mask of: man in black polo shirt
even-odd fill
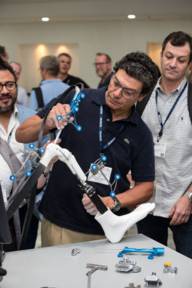
[[[112,188],[104,182],[110,181],[111,184],[116,177],[120,178],[113,187],[121,206],[120,214],[128,213],[128,209],[148,200],[152,194],[154,175],[154,167],[153,144],[151,134],[148,129],[135,110],[135,103],[143,99],[146,94],[150,93],[156,83],[158,76],[158,68],[146,54],[138,52],[126,55],[114,67],[114,74],[107,89],[94,90],[89,88],[84,91],[85,97],[80,103],[77,121],[82,127],[82,131],[78,132],[70,125],[66,126],[61,135],[61,145],[73,153],[84,172],[88,171],[91,164],[101,157],[105,156],[105,164],[103,172],[106,177],[94,177],[89,173],[88,178],[106,205],[112,209],[116,203],[110,193]],[[99,239],[103,233],[101,226],[96,222],[93,216],[97,212],[95,207],[87,196],[82,194],[76,178],[62,162],[58,161],[54,166],[40,209],[45,218],[42,224],[42,242],[44,246]],[[44,109],[24,123],[17,131],[17,140],[25,142],[37,139],[41,124],[47,110],[53,105],[46,122],[46,133],[58,126],[61,127],[65,125],[65,121],[57,121],[57,115],[65,116],[70,110],[70,105],[58,103],[55,107],[51,102]],[[136,186],[131,189],[126,175],[130,170]],[[65,103],[70,103],[73,95],[68,95],[65,99]],[[63,99],[62,95],[58,97],[58,102]]]
[[[88,84],[82,79],[76,76],[72,75],[68,73],[71,67],[72,62],[72,58],[70,54],[66,53],[61,53],[58,55],[59,67],[59,77],[62,81],[70,86],[75,85],[79,86],[81,88],[89,88]]]

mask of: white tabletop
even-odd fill
[[[152,260],[149,260],[146,255],[130,254],[130,260],[136,260],[138,266],[142,267],[142,271],[138,273],[120,273],[115,271],[115,265],[121,259],[117,257],[118,252],[122,250],[125,246],[133,248],[141,248],[164,247],[164,246],[140,234],[136,236],[128,238],[116,244],[111,244],[106,240],[102,240],[66,245],[7,253],[3,266],[7,271],[7,275],[0,284],[0,288],[39,288],[43,287],[66,288],[87,288],[87,278],[86,274],[89,270],[85,264],[90,263],[108,265],[108,271],[97,271],[93,273],[91,283],[91,288],[123,288],[127,286],[133,281],[136,286],[140,284],[144,288],[144,278],[155,271],[162,282],[162,288],[192,288],[192,260],[166,247],[164,256],[156,257]],[[163,273],[163,264],[167,261],[171,261],[173,266],[178,266],[178,274],[167,274]],[[70,255],[73,248],[80,248],[80,253],[75,256]]]

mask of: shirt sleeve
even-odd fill
[[[43,108],[39,111],[38,111],[37,115],[41,118],[44,118],[47,114],[52,108],[54,106],[59,103],[63,103],[64,105],[64,103],[69,104],[71,101],[73,97],[74,93],[74,91],[70,91],[66,96],[65,92],[58,96],[52,100]]]
[[[133,180],[137,182],[141,182],[154,181],[155,177],[155,172],[154,153],[154,146],[152,136],[149,130],[148,129],[144,131],[146,131],[145,137],[141,137],[144,139],[138,144],[141,145],[141,146],[138,153],[136,157],[133,161],[132,170],[132,174]]]

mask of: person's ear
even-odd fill
[[[137,102],[141,102],[144,98],[145,96],[141,94],[140,94],[138,98]]]

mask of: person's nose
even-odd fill
[[[170,66],[173,68],[177,66],[177,59],[175,58],[173,58],[170,63]]]
[[[122,96],[122,89],[123,88],[119,87],[115,89],[113,93],[114,97],[119,98],[123,97]]]

